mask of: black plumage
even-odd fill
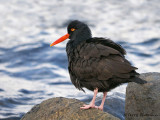
[[[133,82],[139,83],[142,84],[146,82],[137,77],[139,74],[135,71],[137,68],[132,66],[125,58],[126,51],[118,44],[109,39],[101,38],[96,38],[98,37],[93,38],[91,37],[91,33],[87,25],[78,21],[72,21],[68,27],[68,33],[70,33],[69,29],[73,28],[82,30],[77,32],[81,35],[76,34],[76,36],[70,37],[71,39],[67,44],[66,50],[67,52],[69,65],[68,70],[69,68],[70,77],[72,82],[75,86],[77,88],[84,91],[83,88],[84,87],[88,89],[93,91],[97,87],[99,92],[103,92],[108,91],[122,84],[122,83]],[[85,40],[85,36],[87,36],[86,38]],[[82,29],[81,28],[82,25]]]
[[[94,91],[94,95],[92,100],[90,104],[88,105],[84,105],[81,109],[97,108],[101,110],[103,110],[104,103],[107,92],[123,83],[134,82],[141,84],[143,84],[147,82],[139,78],[139,74],[135,71],[137,68],[131,65],[129,61],[125,59],[125,56],[126,52],[122,47],[122,46],[116,43],[109,39],[95,37],[93,38],[91,34],[91,30],[89,28],[86,24],[76,20],[70,23],[67,28],[68,32],[67,34],[63,36],[53,43],[50,45],[52,46],[57,44],[68,38],[70,39],[67,44],[66,49],[67,54],[68,58],[68,64],[69,64],[68,68],[71,80],[75,87],[79,89],[84,91],[83,87],[93,91]],[[95,99],[98,92],[102,92],[104,93],[102,101],[100,106],[98,107],[95,106]]]

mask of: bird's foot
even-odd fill
[[[81,107],[79,108],[82,109],[86,109],[95,108],[100,110],[103,111],[103,106],[99,106],[91,105],[92,104],[86,105],[85,104]]]
[[[96,106],[91,104],[87,105],[84,104],[81,108],[80,106],[80,109],[86,109],[95,108],[99,108]]]
[[[103,106],[98,106],[98,109],[102,111],[103,111]]]

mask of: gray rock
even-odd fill
[[[81,110],[80,108],[84,103],[78,100],[74,99],[71,99],[59,97],[57,98],[52,98],[44,101],[40,104],[35,106],[27,113],[20,119],[23,120],[119,120],[119,119],[107,113],[101,111],[97,109],[95,109]]]
[[[143,73],[145,74],[141,74],[140,78],[141,78],[147,81],[149,83],[142,85],[134,83],[129,83],[127,87],[126,92],[125,116],[126,120],[160,120],[160,73]]]

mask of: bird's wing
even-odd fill
[[[74,52],[77,59],[71,65],[71,70],[77,78],[79,78],[82,80],[94,80],[92,79],[101,80],[108,80],[108,79],[113,77],[122,78],[129,78],[132,76],[131,71],[133,71],[138,68],[131,66],[131,64],[124,58],[125,50],[119,45],[110,40],[100,38],[100,40],[96,38],[91,40],[86,41],[78,46],[75,50],[75,52]]]
[[[108,46],[118,51],[122,54],[125,55],[126,53],[125,49],[119,44],[116,43],[109,39],[102,38],[98,38],[97,37],[90,39],[86,40],[87,43],[90,43],[101,44],[105,46]]]

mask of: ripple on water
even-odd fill
[[[160,38],[153,38],[148,40],[147,40],[143,42],[136,44],[138,45],[149,46],[159,43],[160,46]]]
[[[3,92],[5,90],[1,89],[0,88],[0,92]]]
[[[71,85],[73,83],[69,82],[52,82],[47,84],[51,85]]]
[[[20,117],[10,117],[8,119],[8,116],[11,116],[15,115],[16,116],[16,115],[11,113],[7,114],[8,113],[2,115],[7,117],[5,118],[0,119],[3,120],[20,120],[24,114],[24,112],[21,116],[20,114]]]
[[[24,94],[33,94],[40,93],[44,93],[44,91],[34,91],[23,89],[21,89],[18,91]]]
[[[152,55],[150,54],[145,53],[142,51],[135,51],[133,52],[129,52],[131,53],[141,57],[152,57]]]
[[[15,105],[19,105],[24,103],[21,101],[19,101],[15,98],[3,98],[5,99],[0,99],[0,105],[1,107],[5,107],[12,108],[17,106]]]

